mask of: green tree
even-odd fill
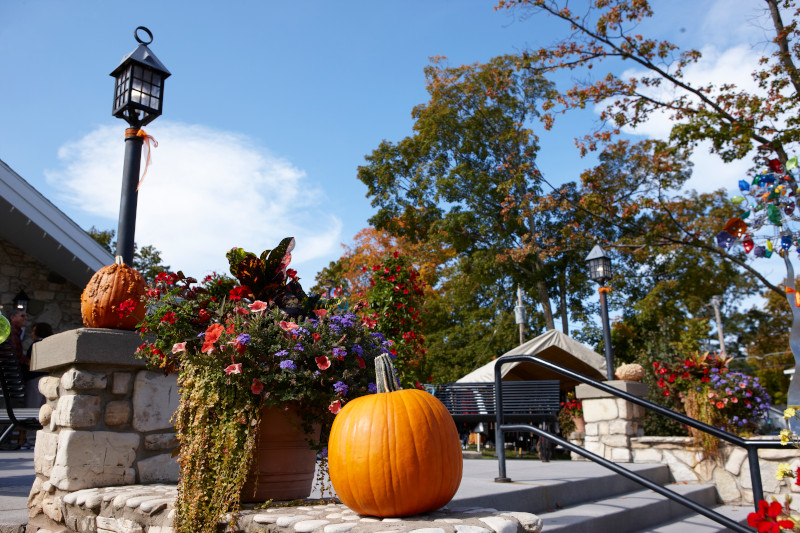
[[[537,106],[550,94],[552,87],[546,80],[528,71],[516,69],[513,56],[501,56],[481,65],[468,65],[450,68],[441,66],[438,59],[425,70],[430,100],[412,110],[414,134],[396,143],[385,141],[367,157],[367,164],[359,168],[358,178],[368,186],[368,195],[379,212],[369,220],[375,227],[416,242],[435,236],[451,248],[458,257],[468,258],[471,263],[486,262],[494,265],[483,270],[497,273],[493,285],[515,288],[518,283],[539,302],[546,329],[553,329],[555,325],[551,304],[562,294],[586,294],[589,289],[579,287],[574,277],[565,277],[553,258],[568,245],[575,249],[575,235],[566,241],[560,231],[571,232],[572,226],[553,210],[542,192],[540,176],[535,164],[539,141],[529,126],[539,113]],[[559,288],[559,281],[573,283],[566,292]]]
[[[152,283],[157,275],[162,272],[166,272],[170,270],[169,265],[164,265],[161,256],[161,252],[151,245],[145,245],[140,249],[136,243],[134,243],[134,254],[132,266],[143,276],[146,282]],[[87,232],[91,237],[109,251],[113,256],[116,252],[115,230],[99,230],[93,225]]]

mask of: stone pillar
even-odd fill
[[[178,464],[170,455],[175,445],[175,433],[170,419],[178,404],[177,377],[147,370],[144,361],[133,355],[142,341],[136,332],[107,329],[80,328],[48,337],[34,345],[31,369],[50,373],[39,381],[39,390],[47,400],[40,410],[40,421],[44,427],[37,434],[34,456],[36,476],[28,502],[30,527],[59,530],[67,520],[62,511],[62,496],[77,490],[118,485],[178,482]]]
[[[643,436],[643,422],[644,408],[585,384],[576,386],[576,397],[582,400],[583,412],[586,425],[584,448],[613,462],[631,462],[632,458],[630,438]],[[633,381],[613,380],[606,383],[620,390],[642,397],[647,394],[647,385]]]

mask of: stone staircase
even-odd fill
[[[482,461],[465,469],[465,476],[461,489],[449,506],[478,505],[503,510],[513,510],[537,514],[543,521],[543,533],[567,532],[576,533],[698,532],[705,533],[730,531],[723,526],[638,484],[595,464],[582,461],[553,461],[549,463],[508,460],[507,473],[513,483],[501,484],[492,482],[497,473],[497,461]],[[719,513],[745,525],[747,515],[754,510],[751,504],[720,506],[714,485],[671,482],[668,466],[661,464],[626,464],[625,467],[700,504],[713,508]],[[476,475],[487,476],[480,481]]]

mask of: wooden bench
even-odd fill
[[[0,410],[0,425],[9,425],[0,436],[0,445],[9,437],[14,429],[37,430],[43,428],[38,420],[39,408],[33,408],[15,407],[25,402],[25,382],[22,370],[10,343],[5,343],[0,346],[0,387],[3,393],[4,409]]]

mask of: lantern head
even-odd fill
[[[28,302],[29,304],[29,298],[26,293],[21,289],[15,296],[12,301],[14,309],[20,309],[27,312]]]
[[[602,285],[612,277],[611,262],[605,251],[599,245],[595,245],[588,256],[584,259],[589,270],[588,274],[590,279]]]
[[[134,31],[134,37],[140,44],[135,50],[123,58],[122,62],[111,74],[115,79],[115,88],[112,114],[116,117],[126,120],[131,127],[139,128],[149,123],[162,114],[163,104],[164,82],[171,74],[147,46],[153,39],[152,34],[147,28],[140,26]],[[138,34],[140,30],[146,33],[149,38],[146,42],[141,39]]]

